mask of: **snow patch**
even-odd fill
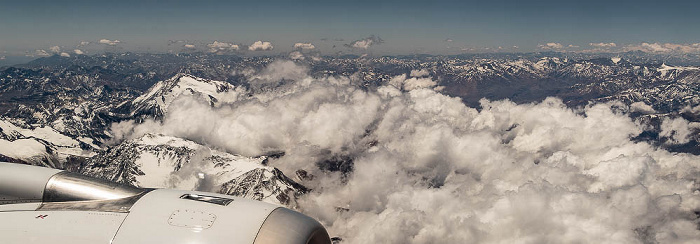
[[[26,159],[38,156],[48,155],[46,151],[46,146],[39,142],[35,140],[31,139],[21,139],[10,141],[0,139],[0,154],[13,158],[18,159]]]

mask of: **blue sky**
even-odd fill
[[[539,51],[547,43],[558,43],[566,47],[583,49],[591,47],[589,43],[617,43],[618,47],[646,42],[691,44],[700,42],[699,13],[700,1],[603,1],[599,0],[577,1],[524,1],[502,0],[480,1],[287,1],[26,1],[0,2],[0,55],[32,52],[37,49],[48,50],[53,46],[59,46],[63,52],[84,49],[89,53],[109,50],[165,52],[169,50],[182,51],[182,45],[191,44],[204,52],[208,43],[218,41],[239,44],[242,49],[258,40],[271,42],[275,49],[260,53],[269,54],[291,51],[295,42],[313,43],[319,52],[331,54],[337,52],[367,52],[379,54],[433,53],[440,54],[494,50],[500,47],[505,51]],[[342,46],[372,35],[380,36],[384,43],[359,50]],[[101,39],[120,40],[118,45],[95,45]],[[168,46],[169,39],[183,41]],[[77,46],[82,41],[92,42],[87,46]]]

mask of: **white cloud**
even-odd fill
[[[417,77],[407,78],[405,74],[404,74],[393,77],[388,83],[398,89],[402,89],[406,91],[410,91],[418,89],[435,87],[438,84],[430,78],[423,78]]]
[[[5,60],[6,58],[6,56],[0,56],[0,60]]]
[[[86,53],[84,52],[83,51],[79,49],[75,49],[74,52],[74,53],[78,55],[82,55]]]
[[[357,48],[367,49],[372,45],[373,41],[371,40],[361,40],[354,42],[352,45],[352,47]]]
[[[300,51],[293,51],[290,53],[289,54],[289,59],[294,60],[305,60],[309,59],[314,61],[318,61],[322,60],[322,56],[321,58],[320,53],[303,53],[299,50]]]
[[[410,91],[418,89],[429,88],[435,87],[438,84],[429,78],[418,78],[414,77],[412,78],[406,79],[403,84],[403,88],[407,91]]]
[[[315,49],[315,46],[313,44],[309,43],[295,43],[294,46],[295,49],[299,49],[310,50]]]
[[[86,46],[90,44],[92,43],[88,41],[87,41],[81,41],[78,46]]]
[[[652,53],[700,53],[700,43],[690,44],[685,44],[663,43],[640,43],[642,44],[629,45],[624,48],[624,50],[629,51],[642,51]]]
[[[671,153],[645,142],[631,141],[644,130],[630,118],[613,110],[619,103],[597,104],[574,110],[567,107],[561,99],[549,98],[537,103],[518,104],[508,101],[481,101],[480,109],[468,107],[458,98],[444,95],[427,88],[406,89],[407,84],[427,83],[428,78],[412,78],[416,82],[408,82],[405,74],[374,90],[357,88],[357,77],[311,77],[307,68],[290,61],[276,61],[249,77],[252,81],[276,85],[271,89],[241,89],[218,100],[227,101],[215,106],[194,96],[180,96],[170,105],[162,122],[150,120],[127,130],[116,125],[113,130],[147,133],[162,133],[190,139],[233,153],[252,156],[283,150],[286,155],[268,162],[291,176],[300,168],[316,177],[300,182],[314,190],[299,199],[299,210],[320,220],[327,226],[331,235],[343,237],[343,243],[616,243],[694,243],[700,238],[695,212],[700,208],[700,197],[697,193],[700,156],[682,153]],[[352,171],[345,175],[318,169],[333,157],[351,159]],[[668,121],[665,126],[667,134],[680,140],[685,137],[679,132],[686,122]]]
[[[270,42],[262,41],[256,41],[247,48],[251,51],[264,51],[271,50],[274,48]]]
[[[661,130],[659,134],[660,137],[665,137],[668,139],[667,143],[672,144],[684,144],[690,142],[690,136],[693,134],[694,130],[700,130],[700,123],[694,122],[690,122],[682,118],[677,118],[673,119],[669,118],[665,118],[660,126]]]
[[[42,49],[37,49],[37,51],[36,49],[32,55],[28,55],[33,57],[36,56],[43,57],[50,56],[50,54],[44,50]]]
[[[649,105],[643,102],[635,102],[630,105],[630,111],[633,112],[637,112],[645,114],[652,114],[657,112]]]
[[[175,44],[179,44],[187,42],[184,40],[168,40],[168,46]]]
[[[193,44],[185,44],[183,47],[186,49],[196,49],[196,46]]]
[[[114,46],[120,43],[122,43],[118,40],[114,40],[103,39],[99,40],[100,45],[101,44],[105,44],[110,46]]]
[[[547,50],[556,49],[561,49],[565,47],[560,43],[559,43],[549,42],[551,43],[541,44],[537,46],[541,49]]]
[[[61,48],[58,46],[52,46],[51,48],[50,46],[50,51],[53,53],[59,53],[61,52]]]
[[[427,69],[422,69],[418,70],[412,70],[411,69],[410,76],[415,77],[422,77],[429,76],[430,73],[429,72]]]
[[[617,45],[616,43],[612,42],[608,43],[589,43],[590,46],[600,48],[607,48],[616,47]]]
[[[247,77],[249,82],[256,87],[273,84],[276,85],[284,81],[301,81],[308,78],[308,67],[297,64],[295,62],[287,60],[279,60],[271,63],[259,72],[257,73],[251,74]]]
[[[303,54],[301,52],[297,51],[294,51],[289,54],[289,58],[293,60],[304,60],[305,58]]]
[[[687,106],[681,110],[681,112],[686,113],[691,113],[693,114],[700,115],[700,105],[696,105],[695,107],[692,107],[688,105],[689,106]]]
[[[221,42],[215,41],[212,43],[207,45],[208,48],[209,46],[209,52],[213,53],[217,53],[221,54],[234,51],[238,51],[240,47],[238,45],[231,43]]]
[[[362,49],[367,49],[372,46],[380,44],[384,42],[381,38],[380,38],[373,35],[372,36],[362,39],[354,41],[349,44],[345,44],[346,47]]]
[[[65,52],[61,52],[60,55],[62,57],[70,57],[70,54]]]

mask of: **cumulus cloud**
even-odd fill
[[[118,40],[101,39],[100,41],[99,39],[99,43],[102,44],[104,44],[110,46],[115,46],[120,43],[122,42]]]
[[[385,41],[380,38],[376,36],[372,35],[364,39],[356,40],[348,44],[345,44],[346,47],[361,49],[367,49],[372,46],[380,44],[384,42]]]
[[[300,50],[296,51],[293,51],[289,53],[289,59],[297,61],[300,60],[307,60],[318,61],[322,60],[322,57],[321,57],[319,52],[312,52],[304,53]]]
[[[660,137],[665,137],[668,139],[667,143],[672,144],[684,144],[690,142],[690,137],[694,131],[700,129],[700,123],[694,122],[690,122],[683,118],[665,118],[660,126],[661,130],[659,134]]]
[[[82,55],[86,53],[84,52],[83,51],[79,49],[75,49],[74,52],[74,53],[78,55]]]
[[[296,51],[294,51],[289,54],[289,58],[293,60],[304,60],[305,58],[305,57],[302,52]]]
[[[197,48],[196,47],[194,44],[186,44],[182,47],[186,48],[184,49],[188,49],[192,50]]]
[[[560,99],[548,98],[538,103],[518,104],[508,101],[481,101],[480,109],[468,107],[460,99],[441,94],[423,85],[406,89],[406,84],[427,82],[428,78],[397,76],[395,81],[374,89],[360,89],[358,80],[352,77],[310,77],[307,68],[290,61],[275,61],[248,79],[278,84],[274,89],[238,90],[216,107],[194,96],[180,96],[170,105],[162,122],[150,120],[124,130],[124,124],[112,128],[133,133],[160,133],[186,138],[234,153],[250,156],[282,151],[287,154],[268,163],[291,175],[300,168],[315,176],[300,182],[314,190],[300,198],[299,210],[320,220],[327,226],[332,236],[340,236],[347,243],[694,243],[700,238],[695,211],[700,210],[700,196],[696,194],[700,172],[699,156],[669,152],[645,143],[630,140],[644,131],[632,119],[614,109],[619,103],[597,104],[578,109],[569,109]],[[680,136],[678,122],[670,121],[667,128]],[[348,170],[342,173],[332,168],[339,163],[349,164]]]
[[[410,75],[410,76],[415,77],[424,77],[429,76],[430,73],[429,72],[427,69],[422,69],[418,70],[411,70]]]
[[[313,44],[309,43],[295,43],[294,46],[295,49],[311,50],[316,48],[315,47]]]
[[[90,44],[92,43],[88,41],[87,41],[81,41],[78,46],[86,46]]]
[[[564,47],[561,43],[557,43],[551,42],[550,43],[542,44],[538,45],[539,48],[545,50],[559,49],[563,49]]]
[[[58,46],[51,46],[49,50],[53,53],[59,53],[61,52],[61,48]]]
[[[187,42],[184,40],[168,40],[168,46],[170,46],[176,44],[182,44]]]
[[[70,57],[70,54],[65,52],[61,52],[60,55],[62,57]]]
[[[238,51],[240,46],[232,43],[223,42],[215,41],[212,43],[207,45],[208,48],[209,46],[209,52],[213,53],[217,53],[221,54],[234,51]]]
[[[277,85],[287,81],[296,81],[300,82],[304,80],[308,80],[308,67],[297,64],[295,62],[287,60],[280,60],[273,62],[258,72],[247,76],[248,82],[255,87],[258,87],[268,85]]]
[[[632,112],[636,112],[644,114],[652,114],[657,112],[649,105],[643,102],[636,102],[631,104],[630,105],[630,111]]]
[[[627,51],[640,51],[652,53],[700,53],[700,43],[690,44],[685,44],[663,43],[640,43],[642,44],[629,45],[624,48]]]
[[[6,58],[6,56],[0,56],[0,60],[5,60]]]
[[[612,42],[608,43],[589,43],[590,46],[600,48],[607,48],[616,47],[617,45],[616,43]]]
[[[398,89],[403,89],[401,90],[409,91],[424,88],[432,88],[438,84],[430,78],[423,78],[417,77],[407,78],[405,74],[404,74],[393,77],[393,78],[389,80],[389,84],[394,87]]]
[[[271,50],[274,48],[270,42],[264,41],[256,41],[247,48],[251,51],[264,51]]]
[[[42,49],[38,49],[36,50],[35,50],[33,54],[28,55],[28,56],[32,56],[32,57],[36,56],[41,57],[46,57],[51,55],[46,51]]]
[[[696,105],[695,108],[689,105],[682,109],[681,112],[686,113],[690,113],[698,115],[700,115],[700,105]]]

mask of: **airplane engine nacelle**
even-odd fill
[[[219,194],[162,189],[142,189],[60,170],[0,162],[0,243],[9,244],[47,243],[58,244],[68,243],[75,244],[147,244],[158,243],[181,244],[273,244],[281,243],[302,244],[327,244],[331,242],[328,234],[322,225],[314,219],[289,209],[262,202]]]

